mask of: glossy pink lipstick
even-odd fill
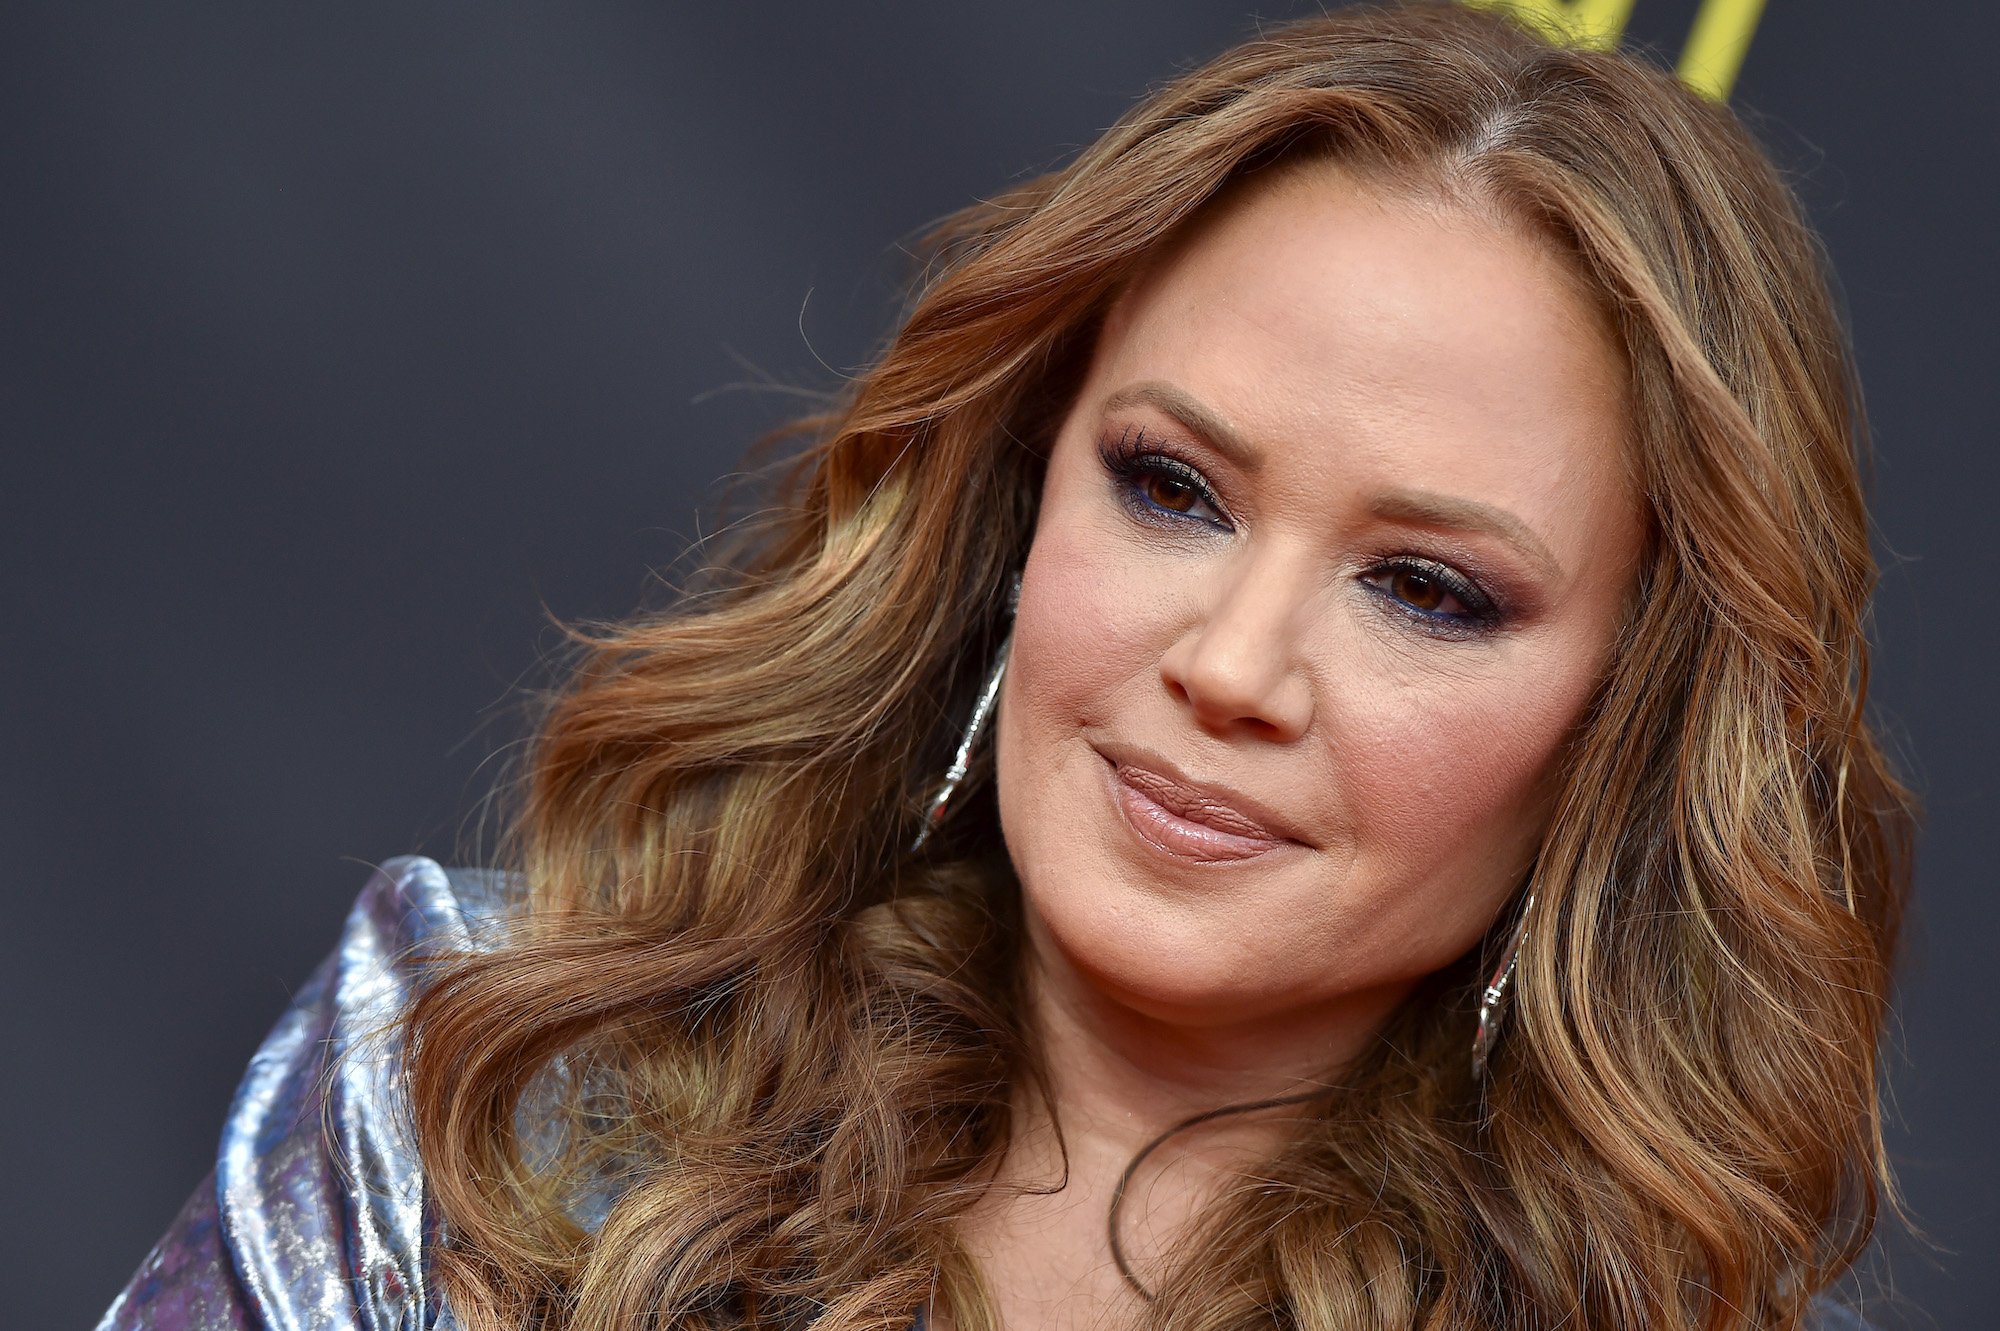
[[[1187,782],[1136,762],[1123,761],[1106,756],[1112,799],[1135,834],[1156,849],[1181,860],[1210,863],[1247,860],[1295,842],[1251,815],[1229,797],[1235,793]]]

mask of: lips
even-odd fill
[[[1179,860],[1210,863],[1247,860],[1298,842],[1242,806],[1249,802],[1237,793],[1213,785],[1188,781],[1166,770],[1165,762],[1140,760],[1131,754],[1105,754],[1112,798],[1131,830],[1148,845]]]

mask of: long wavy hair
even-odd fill
[[[1886,1192],[1876,1075],[1913,813],[1865,723],[1865,606],[1875,577],[1856,459],[1866,443],[1855,379],[1819,248],[1788,188],[1734,117],[1639,58],[1557,46],[1495,14],[1424,5],[1349,10],[1267,32],[1153,93],[1071,163],[942,223],[900,330],[799,446],[762,523],[666,611],[594,633],[531,749],[511,854],[526,894],[504,947],[442,962],[407,1022],[409,1098],[444,1236],[435,1273],[468,1328],[798,1327],[902,1330],[933,1296],[969,1331],[997,1323],[953,1224],[993,1182],[1022,1095],[1043,1085],[1020,999],[1020,910],[989,789],[976,783],[922,854],[908,848],[1001,626],[1005,584],[1029,543],[1045,452],[1109,302],[1207,203],[1250,174],[1313,155],[1496,208],[1558,249],[1610,314],[1630,370],[1631,450],[1651,524],[1637,607],[1577,736],[1530,883],[1537,902],[1508,1031],[1483,1082],[1467,1068],[1473,1007],[1501,932],[1418,989],[1274,1156],[1219,1196],[1151,1293],[1149,1324],[1177,1328],[1791,1328],[1864,1246]]]

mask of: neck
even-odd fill
[[[1171,1248],[1199,1224],[1203,1210],[1232,1180],[1276,1152],[1312,1106],[1282,1104],[1224,1115],[1160,1139],[1190,1118],[1235,1106],[1312,1095],[1365,1046],[1404,991],[1348,997],[1310,1010],[1216,1017],[1205,1011],[1187,1020],[1127,999],[1072,966],[1029,921],[1026,963],[1028,1016],[1047,1079],[1047,1099],[1018,1089],[1014,1136],[993,1188],[959,1227],[1010,1331],[1137,1325],[1144,1302],[1115,1266],[1108,1222],[1120,1179],[1141,1153],[1153,1148],[1125,1187],[1118,1224],[1120,1247],[1141,1283],[1157,1289],[1168,1269]]]

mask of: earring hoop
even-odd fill
[[[993,712],[1011,650],[1012,631],[1011,624],[993,659],[951,763],[927,804],[918,833],[909,848],[911,852],[920,851],[943,818],[954,795],[969,773],[972,753]],[[1007,614],[1010,622],[1018,606],[1021,588],[1021,574],[1017,570],[1012,576],[1007,603]]]
[[[1484,1080],[1488,1073],[1490,1056],[1497,1042],[1508,1005],[1509,991],[1534,904],[1534,895],[1531,890],[1525,897],[1520,914],[1512,929],[1500,959],[1482,995],[1472,1049],[1472,1072],[1475,1080]]]

